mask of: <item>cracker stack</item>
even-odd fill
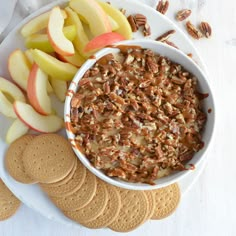
[[[11,192],[6,186],[0,178],[0,221],[8,219],[10,217],[15,214],[15,213],[19,207],[21,203]]]
[[[106,227],[119,232],[127,232],[135,229],[149,219],[161,219],[173,213],[178,205],[180,198],[180,191],[177,184],[173,184],[167,187],[151,191],[135,191],[118,188],[108,184],[99,179],[84,167],[75,155],[68,141],[60,135],[54,134],[43,134],[38,136],[26,135],[11,144],[6,154],[6,167],[13,178],[22,183],[39,183],[43,191],[45,191],[53,203],[68,217],[86,227],[95,229]]]

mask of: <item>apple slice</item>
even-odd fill
[[[24,135],[28,132],[29,128],[28,126],[24,124],[21,120],[17,119],[12,123],[12,124],[8,130],[6,136],[6,142],[9,144],[13,142],[17,139]]]
[[[124,36],[115,32],[110,32],[98,36],[94,38],[86,45],[84,50],[85,52],[89,52],[93,51],[93,52],[97,50],[107,46],[120,41],[125,40]]]
[[[74,41],[73,42],[75,47],[82,57],[87,58],[91,55],[84,52],[84,48],[85,46],[89,41],[88,37],[85,32],[83,26],[79,17],[77,13],[70,8],[68,7],[66,7],[65,10],[68,16],[67,20],[66,18],[66,23],[68,24],[72,24],[76,26],[76,31],[77,33]]]
[[[51,44],[55,51],[60,54],[66,56],[70,56],[74,54],[74,47],[71,41],[66,38],[63,32],[64,20],[63,16],[59,7],[54,7],[51,11],[51,13],[49,19],[47,31],[48,37]]]
[[[4,92],[4,93],[9,95],[13,100],[25,101],[25,96],[21,90],[14,84],[8,80],[1,77],[0,78],[0,91]]]
[[[75,54],[72,56],[63,56],[59,54],[57,54],[57,57],[62,61],[67,62],[79,68],[79,67],[83,66],[82,65],[85,61],[84,57],[83,57],[79,54],[77,50],[75,50]]]
[[[30,104],[34,107],[35,110],[41,114],[46,115],[50,114],[52,111],[50,98],[47,93],[47,89],[48,75],[43,72],[38,66],[38,65],[34,63],[32,67],[31,71],[29,75],[27,90],[27,93]]]
[[[54,78],[68,81],[72,80],[78,69],[78,68],[68,63],[62,62],[61,61],[46,53],[40,50],[36,49],[32,49],[32,55],[34,60],[39,67],[47,74]]]
[[[45,116],[38,113],[34,110],[32,106],[23,102],[17,101],[15,101],[13,106],[16,114],[19,119],[29,127],[34,130],[38,132],[46,133],[50,133],[59,131],[63,126],[63,120],[59,117],[56,115],[51,115]]]
[[[34,63],[34,60],[32,55],[32,51],[29,49],[28,48],[25,52],[25,54],[31,65],[31,67]],[[47,81],[47,93],[49,94],[53,93],[53,89],[49,81]]]
[[[76,11],[79,15],[81,15],[85,18],[89,25],[90,29],[92,33],[95,37],[99,35],[104,33],[111,32],[111,26],[107,15],[97,2],[94,0],[71,0],[69,4],[72,9]]]
[[[54,52],[55,51],[50,42],[47,34],[34,34],[29,36],[27,36],[25,41],[25,45],[28,49],[32,48],[34,49],[36,48],[48,53]],[[76,33],[76,29],[75,25],[71,25],[63,28],[63,33],[68,40],[72,41],[75,39]]]
[[[14,111],[12,103],[8,100],[6,96],[0,91],[0,113],[1,113],[5,116],[13,118],[16,118],[17,117]]]
[[[27,88],[27,84],[28,78],[30,71],[31,65],[24,53],[21,50],[17,49],[11,53],[8,59],[8,69],[10,74],[12,78],[16,83],[18,85],[24,90],[28,89]]]
[[[26,37],[35,33],[42,30],[42,29],[46,28],[48,24],[49,18],[51,12],[49,11],[50,12],[46,12],[34,18],[23,26],[21,30],[21,35],[24,37]],[[61,10],[61,12],[63,16],[64,20],[67,16],[67,15],[64,10]]]
[[[106,13],[107,14],[112,17],[119,26],[119,28],[115,31],[118,33],[119,33],[125,37],[125,39],[131,39],[132,37],[132,30],[130,25],[127,19],[123,13],[111,5],[105,2],[104,2],[97,0],[98,3]]]
[[[58,80],[54,78],[50,78],[50,81],[53,88],[55,94],[58,99],[62,102],[64,102],[66,97],[67,89],[67,82],[62,80]]]

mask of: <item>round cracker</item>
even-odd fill
[[[64,211],[64,214],[71,219],[76,221],[77,222],[81,223],[84,222],[88,222],[95,219],[102,214],[107,204],[108,198],[108,192],[105,183],[100,180],[97,179],[97,189],[95,195],[88,205],[78,210],[74,211]]]
[[[64,184],[68,182],[73,176],[77,168],[77,159],[75,159],[75,160],[74,164],[75,163],[70,173],[63,179],[57,182],[49,184],[41,183],[40,185],[42,188],[50,186],[51,187],[56,187]]]
[[[68,211],[78,210],[86,206],[93,198],[96,192],[97,186],[97,181],[95,175],[93,175],[90,171],[86,171],[86,176],[84,182],[80,188],[80,189],[71,195],[66,197],[51,197],[51,199],[57,207],[61,209],[61,210]]]
[[[73,151],[69,142],[63,137],[59,135],[55,134],[42,134],[35,137],[31,142],[26,148],[23,153],[23,163],[26,171],[31,177],[39,182],[44,183],[51,183],[59,181],[67,176],[72,169],[74,164],[74,160],[76,157]]]
[[[147,197],[143,191],[136,191],[121,189],[119,189],[121,198],[121,208],[119,213],[117,217],[108,227],[113,230],[119,232],[128,232],[136,228],[142,224],[143,223],[144,223],[147,217],[149,208],[148,203]]]
[[[59,186],[50,186],[54,184],[48,184],[48,187],[45,183],[44,186],[41,186],[44,191],[50,196],[59,197],[65,197],[70,195],[77,191],[82,185],[85,179],[86,174],[86,170],[82,163],[78,160],[76,171],[75,170],[74,174],[71,179],[67,180],[69,181]]]
[[[166,187],[155,190],[153,190],[153,192],[155,200],[155,209],[151,219],[161,219],[166,217],[170,215],[174,212],[177,207],[179,203],[181,194],[180,191],[179,187],[177,183],[176,183]]]
[[[36,183],[36,181],[31,178],[26,172],[23,163],[22,159],[23,155],[23,152],[28,145],[33,139],[36,136],[32,135],[25,135],[12,142],[8,149],[5,156],[5,162],[6,168],[9,173],[13,178],[19,182],[27,184]]]
[[[7,219],[16,213],[17,209],[20,207],[21,203],[11,192],[6,186],[0,178],[0,221],[3,220]]]
[[[144,191],[145,195],[147,196],[149,208],[147,218],[147,220],[151,218],[153,215],[155,208],[155,199],[154,195],[152,191]]]
[[[106,184],[106,185],[108,192],[108,201],[106,207],[101,215],[99,216],[95,219],[91,221],[82,223],[81,224],[86,227],[94,229],[102,228],[107,226],[113,222],[117,217],[119,213],[121,206],[121,202],[120,195],[116,188],[110,185]]]

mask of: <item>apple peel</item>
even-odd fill
[[[110,33],[105,33],[98,36],[94,38],[90,41],[88,43],[85,47],[84,50],[85,52],[89,52],[97,50],[105,47],[112,44],[120,41],[125,40],[124,36],[118,33],[114,32],[108,32]]]
[[[53,133],[59,131],[63,126],[63,119],[62,119],[56,115],[50,115],[46,116],[42,115],[35,111],[33,107],[30,105],[26,103],[18,101],[15,101],[13,105],[15,113],[20,120],[30,128],[38,132],[45,133]]]

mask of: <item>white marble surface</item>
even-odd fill
[[[210,75],[210,81],[212,85],[216,96],[217,108],[217,128],[213,147],[209,152],[207,165],[198,180],[184,197],[175,213],[171,216],[163,220],[150,222],[127,235],[138,235],[183,236],[187,235],[196,236],[200,235],[207,236],[232,236],[236,235],[236,228],[235,224],[236,220],[236,186],[235,182],[236,178],[235,137],[235,122],[236,110],[234,102],[236,101],[236,95],[235,91],[236,87],[235,69],[236,63],[236,1],[231,0],[225,1],[212,1],[208,0],[204,8],[199,9],[188,0],[170,0],[170,8],[167,16],[173,19],[174,13],[178,9],[188,5],[193,8],[194,12],[191,18],[195,24],[200,20],[205,20],[211,23],[213,30],[213,37],[208,40],[193,40],[208,68]],[[39,215],[23,205],[15,216],[6,221],[0,222],[0,235],[6,236],[25,235],[63,236],[78,235],[84,236],[91,235],[104,235],[101,231],[83,230],[79,228],[72,228],[48,220]],[[127,234],[118,234],[108,230],[106,235],[125,235]],[[182,23],[177,24],[182,27]]]

